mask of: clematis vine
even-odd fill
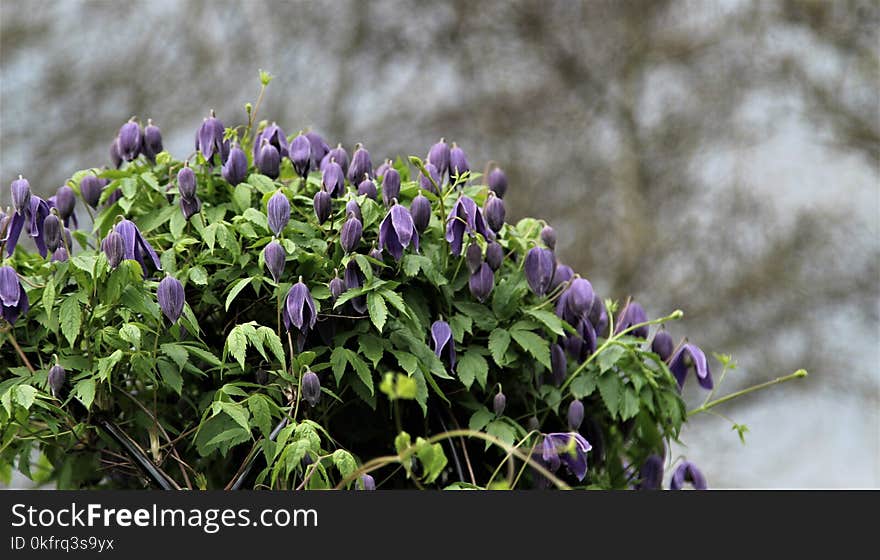
[[[380,249],[386,249],[397,262],[402,258],[404,249],[412,245],[417,253],[419,248],[419,234],[416,228],[410,211],[395,201],[386,216],[380,224],[378,245]]]
[[[455,345],[450,325],[446,322],[442,320],[436,320],[431,327],[431,333],[433,349],[438,358],[445,359],[448,366],[451,370],[455,367],[456,357]]]
[[[684,461],[674,469],[670,482],[670,490],[680,490],[684,487],[685,483],[690,483],[695,490],[704,490],[708,489],[707,483],[705,477],[693,463],[689,461]]]
[[[129,220],[124,219],[115,225],[114,231],[121,236],[124,244],[124,259],[137,261],[141,266],[144,273],[146,273],[146,265],[145,254],[156,270],[162,270],[161,264],[158,255],[149,243],[143,236],[135,224]]]
[[[708,362],[705,355],[701,349],[695,345],[687,343],[681,346],[669,359],[669,368],[676,379],[680,388],[683,387],[688,371],[693,368],[700,386],[707,390],[713,389],[713,382]]]
[[[0,267],[0,317],[13,325],[19,317],[27,312],[29,308],[29,300],[26,291],[21,283],[15,270],[9,266]]]
[[[452,208],[447,219],[446,230],[446,239],[450,244],[452,252],[455,256],[460,256],[464,240],[466,234],[472,235],[477,234],[481,235],[488,241],[493,241],[495,237],[488,225],[479,207],[469,196],[461,196]]]
[[[544,438],[542,445],[542,459],[550,472],[556,472],[562,464],[581,482],[585,477],[587,470],[587,454],[592,448],[589,442],[581,435],[577,433],[547,433]]]

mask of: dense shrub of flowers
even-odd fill
[[[651,319],[636,301],[615,302],[595,293],[587,277],[558,261],[555,231],[537,218],[508,222],[504,199],[509,185],[500,167],[477,173],[461,146],[441,140],[427,150],[425,158],[378,160],[365,144],[330,144],[313,130],[290,133],[274,122],[257,122],[249,104],[247,124],[229,129],[213,112],[195,130],[195,150],[181,161],[164,150],[158,126],[133,119],[122,125],[111,147],[111,166],[78,171],[48,200],[39,199],[23,176],[11,182],[11,206],[0,214],[0,316],[0,466],[61,487],[266,488],[526,488],[535,487],[658,488],[671,466],[671,487],[707,487],[704,475],[689,461],[673,463],[667,451],[688,415],[679,392],[690,376],[708,391],[714,386],[709,361],[698,345],[673,340],[660,324],[682,313]],[[89,215],[92,231],[76,228]]]

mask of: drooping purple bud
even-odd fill
[[[554,291],[562,284],[571,280],[574,275],[574,271],[570,266],[562,264],[557,264],[552,282],[549,291]]]
[[[331,149],[322,161],[322,170],[325,165],[331,161],[335,161],[341,168],[343,172],[343,178],[347,174],[350,160],[347,151],[339,143],[336,148]]]
[[[311,144],[306,136],[300,134],[291,141],[288,149],[289,157],[297,174],[301,177],[306,177],[309,171],[311,162]]]
[[[547,225],[542,230],[540,234],[541,239],[547,247],[551,250],[555,251],[557,239],[556,232],[551,226]]]
[[[386,159],[379,167],[377,167],[374,173],[374,176],[381,179],[389,169],[393,168],[393,163],[390,159]]]
[[[54,214],[50,214],[43,220],[43,231],[44,241],[48,250],[53,252],[62,245],[62,225],[60,219]]]
[[[582,316],[588,312],[592,306],[595,295],[591,283],[584,278],[576,277],[570,284],[566,291],[567,295],[566,299],[567,303],[568,309],[573,316],[578,317]]]
[[[322,171],[322,181],[323,189],[327,191],[331,197],[339,197],[345,192],[344,177],[344,171],[340,164],[335,161],[329,161],[324,167]]]
[[[282,314],[285,325],[289,332],[293,326],[302,334],[307,334],[315,325],[317,318],[316,306],[309,290],[300,277],[299,281],[292,287],[288,293]]]
[[[276,179],[279,175],[280,171],[280,162],[281,158],[278,150],[264,139],[264,140],[259,152],[259,157],[257,161],[257,165],[261,173],[272,179]]]
[[[480,246],[474,242],[469,245],[465,253],[465,260],[470,274],[473,274],[478,271],[483,263],[482,252]]]
[[[90,174],[83,177],[80,182],[80,192],[85,202],[93,208],[97,208],[104,186],[105,186],[104,181],[96,176]]]
[[[378,244],[381,249],[387,249],[397,262],[402,258],[404,249],[411,244],[415,250],[419,251],[419,234],[416,228],[409,210],[398,204],[394,204],[380,225]]]
[[[115,231],[111,231],[104,239],[101,244],[102,250],[106,256],[110,267],[115,269],[122,261],[124,258],[125,248],[125,244],[121,235]]]
[[[345,212],[347,217],[350,214],[354,214],[355,217],[363,223],[362,213],[359,205],[356,200],[352,199],[346,203],[346,208]]]
[[[178,171],[177,178],[179,192],[182,197],[192,200],[196,195],[196,177],[194,171],[186,163],[185,166]]]
[[[569,429],[573,431],[578,431],[584,419],[584,404],[579,400],[575,400],[570,403],[567,414],[567,418]]]
[[[688,343],[683,345],[673,354],[669,360],[669,369],[676,379],[680,388],[683,387],[688,371],[693,368],[700,386],[707,390],[713,389],[713,382],[708,362],[705,355],[701,349],[693,344]]]
[[[480,234],[488,241],[494,240],[494,234],[488,225],[480,209],[469,196],[461,196],[456,202],[449,214],[446,225],[446,233],[445,238],[449,242],[452,253],[457,256],[461,253],[466,232],[471,235]]]
[[[195,146],[196,150],[200,151],[207,162],[212,162],[214,154],[220,154],[221,158],[221,164],[225,162],[228,157],[229,149],[229,140],[224,140],[225,130],[225,125],[216,117],[212,111],[211,116],[205,119],[197,132]],[[255,146],[261,146],[261,142],[255,142]]]
[[[0,316],[11,324],[14,324],[18,317],[26,313],[29,309],[29,300],[26,292],[20,281],[16,272],[11,266],[4,266],[0,268]]]
[[[109,151],[110,157],[114,167],[118,169],[121,165],[123,160],[119,150],[118,141],[118,137],[111,143]]]
[[[558,387],[563,383],[567,375],[567,360],[564,349],[558,344],[553,344],[551,347],[551,382]]]
[[[601,297],[596,296],[590,310],[588,316],[589,321],[593,325],[596,335],[599,336],[604,333],[608,325],[608,316],[606,307],[604,302]]]
[[[358,144],[349,165],[347,175],[349,182],[354,186],[359,180],[372,171],[373,167],[369,152],[365,148]]]
[[[456,355],[452,331],[450,326],[446,321],[438,320],[433,323],[431,327],[431,334],[433,345],[433,349],[436,356],[447,360],[447,364],[450,370],[454,368],[456,361]]]
[[[346,290],[345,282],[337,275],[331,280],[328,287],[331,294],[332,301],[335,302]]]
[[[359,489],[367,491],[371,491],[376,490],[376,484],[374,479],[375,478],[368,474],[363,474],[360,478],[360,484]]]
[[[347,263],[344,273],[344,279],[346,290],[356,289],[362,287],[365,280],[365,277],[356,261],[353,259]],[[365,313],[367,309],[366,302],[366,296],[358,296],[350,300],[352,307],[359,313]]]
[[[651,347],[653,352],[657,354],[663,362],[667,361],[673,353],[675,348],[675,344],[671,335],[665,330],[659,330],[653,338]]]
[[[154,161],[157,154],[163,151],[163,145],[161,132],[159,128],[153,124],[151,119],[148,119],[148,123],[144,130],[142,151],[150,161]]]
[[[176,323],[182,313],[185,301],[185,294],[183,286],[177,279],[171,276],[166,276],[159,284],[157,291],[157,298],[161,310],[171,323]]]
[[[395,168],[390,168],[385,173],[382,179],[382,196],[384,204],[387,206],[391,205],[392,200],[399,198],[401,183],[401,178],[399,173]]]
[[[340,234],[340,244],[347,255],[354,252],[359,244],[363,233],[363,227],[361,221],[351,212],[348,218],[342,227]]]
[[[66,222],[70,219],[73,214],[76,202],[76,197],[72,188],[66,185],[63,185],[57,191],[55,197],[55,206],[61,218]]]
[[[640,481],[636,487],[640,490],[657,490],[661,488],[664,469],[664,462],[662,456],[655,454],[648,456],[641,468],[639,477]]]
[[[127,161],[132,161],[139,155],[141,148],[141,133],[140,126],[131,119],[121,127],[118,133],[117,140],[119,153],[122,158]]]
[[[311,161],[310,162],[310,169],[314,170],[319,168],[320,163],[330,150],[329,146],[320,134],[314,131],[310,131],[304,134],[310,144]]]
[[[444,176],[448,172],[450,165],[450,147],[442,137],[441,140],[432,146],[429,151],[427,157],[427,162],[433,164],[439,173],[440,176]]]
[[[526,425],[528,430],[531,432],[539,431],[540,425],[538,418],[536,416],[532,416],[528,418]]]
[[[235,186],[245,181],[247,177],[248,167],[247,157],[244,151],[239,146],[235,146],[229,151],[229,156],[226,162],[222,167],[221,172],[223,177],[230,185]]]
[[[706,490],[708,487],[705,477],[693,463],[689,461],[683,461],[674,471],[670,483],[670,490],[681,490],[686,482],[689,482],[695,490]]]
[[[418,179],[420,187],[432,193],[439,194],[439,188],[441,187],[442,177],[439,171],[432,163],[429,162],[425,164],[425,169],[429,175],[427,176],[420,172]]]
[[[488,244],[486,251],[486,261],[492,269],[493,271],[497,271],[500,267],[504,258],[504,251],[502,246],[498,243],[493,241]]]
[[[499,392],[495,396],[493,400],[493,410],[496,416],[502,416],[506,407],[506,397],[503,392],[499,390]]]
[[[200,212],[201,208],[201,201],[196,195],[191,198],[181,197],[179,201],[180,207],[184,218],[188,221],[191,217]]]
[[[486,220],[490,228],[495,232],[499,232],[504,224],[504,222],[506,215],[506,210],[503,200],[497,197],[490,191],[490,194],[484,206],[483,211]]]
[[[484,302],[494,287],[494,274],[489,265],[483,262],[477,272],[471,275],[469,282],[470,293],[480,302]]]
[[[332,202],[331,195],[326,191],[322,189],[316,193],[313,200],[313,204],[317,220],[321,224],[325,223],[332,213]]]
[[[122,238],[124,242],[124,258],[137,261],[145,272],[146,262],[143,256],[147,255],[156,270],[161,270],[161,263],[158,256],[152,246],[148,243],[134,223],[127,219],[123,219],[116,225],[114,229]]]
[[[58,364],[56,364],[48,371],[48,384],[53,396],[59,396],[64,386],[66,378],[66,372],[64,368]]]
[[[413,219],[413,222],[419,234],[423,233],[427,228],[430,222],[431,212],[431,202],[420,193],[412,200],[410,207],[410,213]]]
[[[66,262],[69,258],[69,254],[67,250],[64,246],[60,246],[52,253],[51,262]]]
[[[289,201],[287,197],[283,192],[279,190],[271,197],[267,203],[267,208],[268,224],[270,229],[276,236],[280,236],[289,221],[291,209]]]
[[[285,251],[279,242],[272,240],[264,249],[263,254],[266,265],[274,281],[278,283],[282,275],[285,266],[286,256]]]
[[[309,370],[303,375],[302,382],[302,398],[313,407],[320,401],[321,393],[321,385],[317,374]]]
[[[254,161],[255,165],[259,166],[260,151],[264,140],[277,149],[280,158],[289,157],[289,149],[285,133],[275,122],[265,127],[254,139]]]
[[[496,167],[489,174],[487,178],[488,187],[500,198],[503,198],[507,190],[508,184],[506,176],[502,169]]]
[[[375,247],[372,247],[369,253],[369,257],[370,257],[378,261],[383,261],[383,256],[382,251],[374,246]]]
[[[365,195],[369,198],[374,200],[377,198],[378,192],[375,182],[367,176],[358,186],[357,191],[358,195]]]
[[[450,180],[454,180],[454,178],[461,176],[470,171],[470,167],[465,153],[457,144],[453,142],[450,152],[450,161],[449,174]]]
[[[525,260],[524,267],[526,279],[531,289],[536,295],[541,296],[545,295],[551,283],[555,270],[555,256],[551,250],[538,247],[534,247],[528,251]]]
[[[634,301],[630,301],[624,308],[619,315],[617,324],[615,327],[615,335],[638,324],[647,322],[647,316],[644,310],[640,304]],[[647,338],[649,332],[649,328],[646,324],[629,331],[629,335],[640,338]]]
[[[20,175],[19,178],[11,182],[11,192],[13,207],[18,214],[23,214],[25,209],[29,208],[31,195],[29,182]]]

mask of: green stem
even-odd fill
[[[704,404],[699,407],[688,412],[688,418],[700,413],[705,412],[714,407],[742,396],[782,383],[795,379],[805,377],[809,374],[804,369],[800,369],[795,372],[787,376],[781,377],[740,390]]]

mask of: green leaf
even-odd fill
[[[597,361],[601,374],[612,368],[624,355],[627,351],[625,347],[616,344],[605,348],[597,357]]]
[[[469,421],[469,429],[476,431],[482,430],[490,422],[495,419],[496,415],[485,407],[482,407],[475,412],[474,412]]]
[[[82,316],[79,303],[74,296],[67,296],[60,306],[59,313],[61,328],[63,334],[72,348],[80,331],[82,323]]]
[[[361,381],[369,390],[371,395],[374,395],[374,384],[369,366],[354,352],[350,350],[346,350],[346,355],[348,363],[352,365]]]
[[[378,290],[385,300],[389,303],[402,314],[409,317],[410,315],[406,305],[402,297],[395,292],[387,289]]]
[[[97,359],[97,372],[99,379],[104,380],[108,379],[115,366],[121,361],[124,356],[123,350],[116,350],[109,356]]]
[[[491,332],[488,343],[488,347],[494,361],[500,366],[504,366],[504,356],[510,344],[510,335],[508,331],[500,328],[496,328]]]
[[[244,371],[245,368],[245,360],[246,354],[247,338],[240,325],[238,325],[232,329],[226,339],[226,351],[236,359]]]
[[[415,373],[418,368],[418,359],[413,355],[407,352],[395,350],[391,352],[396,358],[399,365],[407,374],[412,375]]]
[[[333,453],[332,458],[333,462],[343,478],[347,477],[357,470],[357,464],[355,460],[349,452],[342,449],[338,449]]]
[[[186,225],[186,220],[181,211],[178,211],[171,215],[169,230],[170,229],[173,239],[178,240],[182,237],[183,231]]]
[[[240,426],[244,429],[250,432],[249,417],[249,413],[244,407],[239,404],[229,402],[215,401],[212,406],[214,416],[221,412],[225,413],[229,416]]]
[[[153,173],[148,171],[141,174],[140,176],[142,181],[147,185],[153,189],[161,192],[161,190],[157,179]]]
[[[208,281],[208,275],[206,269],[199,265],[198,266],[192,267],[189,271],[189,278],[197,285],[207,285]]]
[[[516,435],[514,430],[508,423],[501,420],[495,420],[490,422],[486,428],[486,433],[495,437],[505,443],[511,446],[516,442]],[[486,442],[486,448],[493,444]]]
[[[263,396],[258,394],[248,398],[247,403],[249,409],[253,417],[255,425],[259,428],[262,434],[266,437],[270,435],[272,428],[271,419],[271,415],[268,403]]]
[[[75,267],[88,273],[91,277],[95,277],[95,266],[97,259],[97,255],[80,254],[71,258],[70,261]]]
[[[551,367],[549,345],[546,340],[542,338],[534,332],[522,330],[511,330],[510,334],[520,347],[531,355],[549,370]]]
[[[185,348],[177,344],[171,343],[163,343],[160,347],[161,351],[175,362],[179,368],[183,368],[187,362],[188,354]]]
[[[526,314],[532,316],[543,324],[552,332],[560,336],[564,336],[565,334],[561,319],[554,313],[546,310],[526,310]]]
[[[366,358],[372,362],[374,367],[377,366],[382,357],[383,357],[385,348],[382,340],[374,335],[370,334],[360,335],[358,339],[359,345],[359,350]]]
[[[620,403],[620,419],[625,421],[637,415],[639,411],[640,400],[636,391],[632,386],[627,385],[621,396]]]
[[[156,362],[163,381],[166,385],[170,387],[179,395],[181,394],[182,390],[183,380],[180,374],[180,368],[166,359],[161,358]]]
[[[476,349],[472,348],[463,354],[460,359],[457,366],[457,371],[459,378],[466,387],[469,389],[475,379],[485,390],[488,373],[488,364],[485,359]]]
[[[257,330],[262,339],[264,345],[267,346],[281,365],[282,369],[286,369],[286,359],[282,341],[274,330],[265,326],[260,326]]]
[[[592,394],[596,387],[597,381],[597,376],[592,372],[586,372],[581,374],[570,383],[570,390],[573,396],[578,399],[582,399]]]
[[[376,292],[369,292],[367,295],[367,304],[370,317],[374,325],[379,332],[381,332],[386,322],[388,313],[384,298]]]
[[[136,325],[129,323],[120,328],[119,333],[120,337],[125,341],[130,343],[136,350],[140,349],[141,341],[141,331]]]
[[[14,391],[13,400],[25,409],[29,410],[35,401],[38,390],[30,385],[25,384],[21,384],[14,387]]]
[[[225,306],[225,310],[228,311],[230,306],[232,302],[239,293],[251,282],[252,278],[248,276],[248,278],[239,279],[233,286],[226,298]]]
[[[614,371],[601,376],[598,380],[598,386],[601,397],[612,418],[616,417],[619,409],[621,386],[621,382],[619,377]]]
[[[77,383],[73,391],[74,396],[89,410],[92,403],[93,403],[96,390],[96,385],[94,379],[83,379]]]
[[[46,312],[47,316],[47,322],[51,324],[52,311],[54,304],[56,290],[53,276],[49,276],[47,280],[42,294],[41,301],[42,305]]]
[[[345,348],[341,346],[337,346],[333,350],[330,357],[330,361],[333,373],[337,383],[337,387],[340,384],[346,368],[347,362],[347,354]]]
[[[472,326],[473,322],[470,318],[460,314],[456,314],[448,320],[453,333],[454,341],[461,343],[465,333],[472,333]]]

